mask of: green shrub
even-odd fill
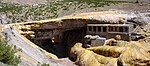
[[[45,63],[40,66],[49,66],[51,65]]]
[[[0,39],[0,62],[2,62],[9,65],[17,66],[20,61],[19,56],[18,58],[15,54],[16,50],[17,49],[13,46],[8,45],[8,42],[4,40],[2,40],[1,36]]]

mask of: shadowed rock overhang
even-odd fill
[[[5,31],[7,28],[13,32],[16,32],[11,34],[20,35],[22,38],[27,39],[25,42],[34,46],[34,43],[42,48],[41,50],[47,53],[46,51],[53,53],[59,57],[68,57],[68,52],[69,52],[75,41],[76,42],[82,42],[82,40],[86,33],[86,28],[87,24],[97,23],[100,24],[126,24],[135,23],[139,21],[134,22],[136,21],[132,20],[140,17],[134,13],[127,12],[123,11],[121,11],[115,10],[117,11],[112,11],[94,12],[89,13],[75,14],[71,15],[62,17],[60,18],[47,20],[35,21],[19,23],[10,24],[6,25],[6,26],[3,30]],[[19,42],[17,40],[13,40],[12,42],[17,41],[15,42]],[[144,21],[146,22],[142,22],[142,24],[148,22]],[[51,58],[56,58],[56,56],[55,56]],[[143,16],[146,17],[145,13]],[[58,50],[62,50],[61,52]],[[139,20],[140,24],[141,22]],[[65,53],[60,53],[63,52]],[[34,56],[33,58],[35,59]],[[65,55],[66,53],[67,55]]]

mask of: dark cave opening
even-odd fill
[[[86,34],[86,27],[81,27],[83,28],[74,29],[65,31],[64,33],[63,31],[63,36],[61,40],[63,41],[59,43],[53,43],[52,39],[51,38],[47,39],[40,39],[36,40],[32,39],[31,41],[43,49],[49,52],[54,54],[59,58],[64,58],[69,57],[69,53],[72,46],[73,47],[76,42],[83,42],[83,39]]]
[[[84,36],[86,35],[86,28],[85,27],[83,28],[71,30],[64,32],[62,46],[63,44],[66,51],[67,57],[68,57],[71,49],[74,45],[75,43],[79,42],[83,43]]]

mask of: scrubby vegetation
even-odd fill
[[[0,35],[0,63],[4,65],[5,63],[6,65],[13,65],[13,66],[17,66],[20,61],[19,57],[15,55],[16,52],[17,50],[15,46],[10,46],[10,45],[8,45],[7,41],[3,40]],[[2,63],[1,62],[2,62]],[[3,63],[4,63],[4,64]]]
[[[51,65],[45,63],[40,66],[49,66]]]
[[[59,0],[55,1],[47,0],[47,3],[42,4],[28,5],[13,4],[11,3],[0,3],[0,13],[2,13],[2,16],[7,16],[5,17],[4,17],[2,21],[5,22],[10,23],[14,22],[12,23],[21,22],[32,21],[39,20],[43,20],[47,19],[60,17],[66,15],[71,14],[71,12],[73,12],[77,10],[80,10],[86,8],[101,7],[105,6],[109,6],[110,4],[114,4],[121,3],[121,1],[116,1],[100,0]]]

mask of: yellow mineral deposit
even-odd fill
[[[143,65],[148,66],[150,63],[150,55],[148,47],[146,50],[146,48],[148,45],[144,47],[145,46],[143,46],[138,42],[128,42],[128,45],[124,46],[125,47],[115,46],[101,46],[88,48],[86,49],[82,48],[82,44],[80,43],[76,43],[71,49],[71,55],[75,54],[77,57],[76,63],[82,66],[87,65],[85,66],[90,66],[105,65],[103,66],[112,65],[118,65],[116,64],[126,66],[126,65],[129,66],[133,66],[137,65],[139,66]]]

